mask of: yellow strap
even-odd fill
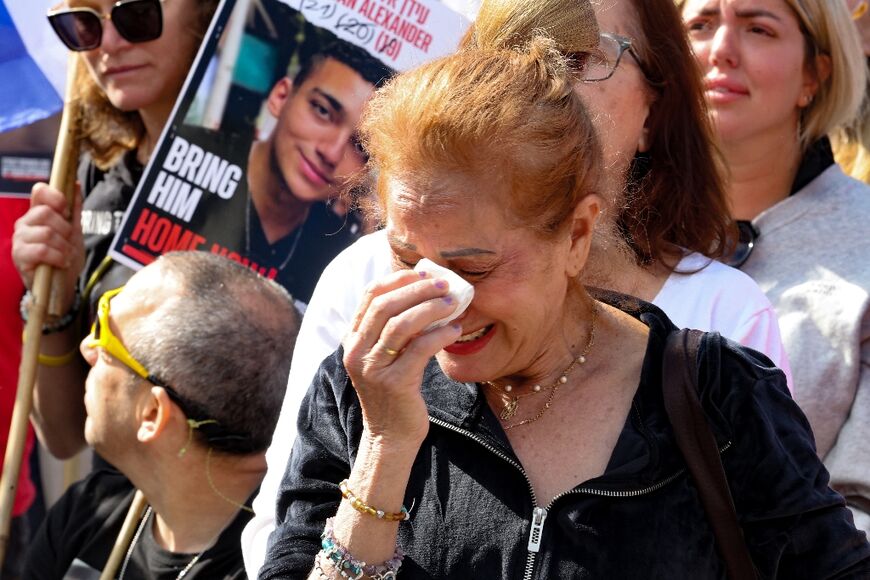
[[[204,425],[211,424],[218,424],[217,420],[209,419],[201,421],[196,421],[192,419],[187,419],[188,429],[188,438],[185,444],[178,453],[178,457],[183,457],[192,441],[193,435],[193,430],[198,428]]]
[[[208,484],[213,492],[220,498],[239,509],[255,514],[255,512],[252,508],[238,502],[228,497],[220,491],[218,490],[213,481],[211,473],[210,464],[213,450],[210,446],[208,452],[206,459],[206,472]]]
[[[84,289],[82,292],[81,301],[83,305],[88,305],[92,290],[108,269],[112,262],[112,257],[107,255],[100,263],[91,276],[86,284]]]

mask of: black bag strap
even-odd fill
[[[725,562],[729,577],[733,580],[744,580],[757,578],[739,523],[715,439],[700,403],[697,388],[697,356],[703,332],[684,329],[672,333],[668,336],[664,353],[662,371],[664,404],[678,444],[687,464],[716,539],[720,554]]]

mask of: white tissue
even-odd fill
[[[430,324],[423,332],[427,332],[445,326],[449,323],[463,314],[471,302],[474,296],[474,287],[454,272],[437,264],[429,259],[422,258],[414,268],[416,272],[425,271],[430,277],[445,279],[449,285],[449,290],[448,294],[453,300],[456,305],[452,313]]]

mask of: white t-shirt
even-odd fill
[[[792,387],[791,370],[782,341],[777,317],[770,301],[752,278],[740,271],[693,252],[684,257],[652,302],[664,311],[678,328],[692,328],[708,331],[718,331],[721,335],[767,355],[775,365],[785,372],[790,391]],[[693,274],[681,274],[681,272],[696,272]]]
[[[323,272],[304,316],[293,356],[287,390],[272,444],[266,455],[269,468],[253,506],[256,513],[243,531],[242,544],[247,573],[250,578],[256,578],[264,560],[269,535],[274,528],[277,494],[295,438],[298,411],[312,379],[323,360],[337,348],[356,311],[359,302],[368,284],[392,272],[391,255],[385,232],[380,231],[363,237],[336,257]],[[652,302],[669,316],[676,326],[718,331],[724,336],[764,353],[784,371],[791,386],[791,377],[774,310],[764,294],[750,277],[737,270],[696,254],[688,254],[678,266]],[[697,270],[694,274],[679,274]]]

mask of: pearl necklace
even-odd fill
[[[560,375],[556,381],[549,387],[550,393],[544,404],[535,416],[503,427],[507,430],[534,422],[541,418],[551,406],[556,393],[559,387],[568,382],[568,374],[578,365],[585,364],[589,353],[594,343],[595,331],[598,310],[593,303],[591,314],[591,319],[589,336],[585,347],[580,355],[576,357]],[[506,385],[501,389],[502,407],[499,417],[502,421],[507,421],[514,417],[518,408],[520,399],[541,392],[544,388],[539,384],[535,384],[530,392],[519,395],[513,395],[513,385]],[[500,387],[489,381],[484,381],[485,385],[498,389]]]

